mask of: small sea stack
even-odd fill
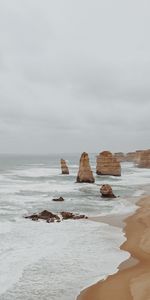
[[[139,154],[138,162],[137,166],[140,168],[150,168],[150,149],[148,150],[141,151],[140,156]]]
[[[77,182],[80,183],[94,183],[95,181],[95,179],[93,175],[93,172],[92,172],[89,160],[89,157],[87,153],[85,152],[83,152],[80,159],[80,164],[78,173],[77,178]]]
[[[100,189],[101,197],[108,198],[116,198],[116,197],[113,192],[112,188],[109,184],[106,184],[102,185]]]
[[[117,176],[121,176],[121,165],[120,163],[114,155],[109,151],[102,151],[97,157],[97,162],[96,171],[97,175],[108,175]]]
[[[68,175],[69,173],[69,169],[65,160],[63,159],[62,158],[60,162],[61,164],[61,170],[63,175]]]

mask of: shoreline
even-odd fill
[[[150,300],[150,196],[143,196],[141,200],[137,202],[137,210],[131,215],[122,221],[125,223],[124,230],[127,240],[121,245],[120,249],[126,251],[130,253],[130,258],[119,265],[119,271],[116,273],[107,277],[106,279],[99,282],[83,290],[77,298],[77,300],[134,300]],[[107,219],[106,217],[105,223],[107,223]]]

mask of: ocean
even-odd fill
[[[63,155],[32,156],[0,155],[0,300],[20,300],[24,299],[29,300],[75,300],[80,291],[86,287],[116,272],[118,265],[129,257],[129,253],[118,249],[125,239],[122,229],[102,223],[95,222],[88,220],[71,220],[50,224],[43,222],[33,222],[22,217],[31,213],[40,212],[45,209],[57,213],[61,211],[67,211],[86,214],[88,216],[95,216],[128,213],[133,212],[136,208],[135,204],[131,200],[139,197],[144,191],[144,186],[149,184],[150,179],[150,170],[136,168],[132,163],[122,163],[122,177],[104,176],[96,176],[95,172],[96,160],[96,154],[91,154],[90,159],[91,165],[96,178],[95,184],[82,184],[76,183],[76,177],[78,169],[80,156],[79,154],[67,154]],[[109,183],[113,188],[115,194],[120,197],[112,200],[108,199],[103,200],[100,196],[100,184]],[[70,175],[61,175],[60,166],[60,158],[66,159],[68,163],[70,171]],[[56,203],[52,201],[53,198],[61,196],[64,198],[64,202]]]

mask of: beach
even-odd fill
[[[77,299],[80,300],[141,300],[150,300],[150,196],[146,196],[137,203],[138,207],[139,207],[135,213],[124,220],[125,225],[124,230],[126,237],[126,241],[121,245],[120,249],[127,251],[131,254],[131,258],[130,258],[119,266],[119,271],[115,274],[107,277],[107,279],[100,282],[83,291]]]

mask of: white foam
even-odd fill
[[[59,224],[47,224],[42,222],[36,223],[26,220],[12,225],[12,232],[6,236],[1,249],[3,253],[1,254],[0,261],[1,268],[0,277],[1,295],[2,299],[6,299],[17,300],[21,292],[22,298],[27,299],[32,295],[32,299],[38,299],[38,289],[41,282],[44,290],[46,287],[48,297],[44,297],[45,300],[51,299],[56,300],[61,296],[61,300],[69,300],[70,294],[74,300],[80,290],[104,277],[117,271],[118,264],[129,257],[129,254],[123,251],[118,248],[125,239],[122,233],[121,229],[109,226],[104,224],[87,221],[65,221]],[[36,286],[36,294],[34,298],[34,290]],[[43,258],[46,264],[43,266]],[[25,288],[28,281],[28,289]],[[44,281],[42,280],[43,276],[44,271]],[[49,266],[46,270],[45,266]]]
[[[11,224],[12,226],[11,222],[7,221],[9,222],[1,222],[0,225],[0,234],[5,234],[11,231]]]
[[[22,299],[31,300],[50,300],[48,299],[57,300],[60,298],[63,300],[70,300],[70,294],[73,300],[79,291],[85,287],[105,277],[109,274],[116,272],[118,264],[129,257],[129,254],[118,249],[120,245],[125,239],[121,229],[112,227],[105,224],[96,223],[88,221],[67,221],[60,224],[48,224],[41,222],[37,223],[27,220],[22,219],[22,215],[30,211],[35,212],[45,208],[52,209],[58,207],[74,210],[85,213],[89,215],[99,215],[129,213],[135,210],[136,206],[131,202],[125,199],[119,198],[113,200],[105,201],[100,198],[99,185],[108,181],[112,186],[115,191],[125,192],[129,188],[133,191],[138,185],[150,183],[150,170],[140,169],[135,168],[132,164],[123,164],[123,168],[122,177],[118,178],[111,176],[106,177],[102,176],[96,177],[96,184],[75,184],[77,165],[70,166],[70,176],[64,176],[60,175],[60,169],[56,168],[44,168],[44,165],[38,165],[10,171],[2,175],[0,179],[0,198],[2,218],[7,217],[17,222],[0,222],[0,259],[1,273],[0,271],[1,300],[18,300]],[[61,204],[50,201],[53,195],[65,195],[65,202]],[[134,195],[136,197],[140,196],[143,192],[140,188]]]
[[[134,192],[133,197],[139,197],[145,194],[145,191],[141,190],[136,190],[138,191]]]
[[[23,169],[19,169],[13,170],[12,169],[11,174],[24,177],[35,177],[33,178],[43,177],[52,176],[60,174],[60,170],[57,168],[43,168],[38,166],[38,167]]]

